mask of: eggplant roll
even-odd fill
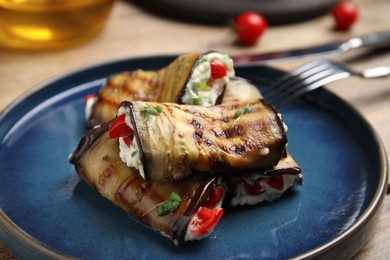
[[[222,215],[222,199],[220,196],[218,203],[210,204],[210,198],[218,187],[218,177],[202,174],[196,174],[182,181],[171,183],[149,183],[141,177],[136,169],[127,167],[119,157],[118,140],[109,138],[108,123],[90,130],[81,140],[77,148],[69,159],[74,165],[80,177],[103,196],[127,212],[133,217],[164,236],[174,241],[176,245],[188,240],[200,239],[210,234]],[[161,216],[158,208],[164,201],[168,201],[173,192],[181,200],[176,210],[165,215]],[[205,227],[199,225],[199,210],[206,211],[215,217],[213,225]]]
[[[120,144],[120,155],[122,159],[128,166],[137,168],[146,180],[165,182],[181,180],[190,175],[194,170],[202,172],[219,173],[228,173],[253,169],[264,169],[273,168],[279,161],[284,153],[287,140],[284,123],[277,111],[263,100],[251,100],[208,107],[149,102],[122,102],[118,114],[111,127],[110,133],[112,138],[119,138]]]
[[[197,53],[193,53],[182,55],[177,58],[168,66],[156,71],[150,71],[138,70],[118,73],[110,77],[105,85],[99,91],[98,95],[94,99],[90,99],[90,104],[87,111],[87,117],[90,126],[97,125],[108,121],[115,117],[117,109],[121,101],[128,100],[133,100],[163,102],[170,102],[182,104],[190,104],[208,106],[220,103],[226,85],[235,74],[232,59],[227,55],[212,51],[203,54]]]

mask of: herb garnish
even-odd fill
[[[241,115],[242,117],[242,115],[244,111],[242,110],[237,110],[234,115],[235,118],[239,118]]]
[[[138,153],[138,151],[136,150],[131,153],[131,157],[133,157],[137,155]]]
[[[143,217],[154,209],[157,208],[158,217],[159,216],[164,216],[170,213],[172,213],[176,211],[181,202],[181,198],[179,194],[175,192],[171,192],[170,197],[169,199],[158,204],[153,207],[143,214]]]
[[[192,104],[195,105],[201,105],[202,103],[202,99],[198,97],[194,98],[193,97]]]
[[[154,106],[156,107],[151,106],[148,104],[143,108],[141,108],[141,112],[145,112],[149,115],[153,115],[154,116],[159,114],[163,111],[162,110],[159,106]]]
[[[234,115],[235,118],[237,118],[241,117],[244,113],[248,113],[253,112],[253,108],[249,106],[245,106],[244,108],[236,111]]]
[[[208,59],[204,57],[202,57],[198,62],[198,64],[200,64],[208,61]]]
[[[233,125],[235,125],[237,121],[241,118],[242,115],[246,113],[250,113],[253,112],[253,108],[249,106],[245,106],[244,108],[236,111],[234,115],[234,116],[236,119],[233,123]]]
[[[209,88],[211,87],[206,84],[208,83],[200,82],[193,82],[193,84],[195,88],[200,90],[203,91],[210,91],[211,88]]]

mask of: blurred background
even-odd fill
[[[359,18],[351,29],[347,31],[340,31],[334,30],[334,22],[329,11],[308,19],[299,22],[270,26],[255,45],[249,46],[241,46],[236,44],[236,38],[229,20],[212,25],[205,23],[193,23],[172,18],[168,14],[157,15],[155,11],[149,13],[149,8],[141,6],[130,1],[119,1],[115,3],[106,23],[100,33],[88,41],[72,47],[56,50],[35,52],[0,49],[0,80],[2,96],[0,100],[0,108],[3,108],[19,95],[36,84],[49,78],[79,67],[113,59],[119,59],[137,56],[169,54],[175,54],[196,51],[203,51],[212,49],[231,54],[256,53],[306,47],[365,34],[376,31],[388,30],[390,26],[390,17],[388,13],[390,6],[389,0],[363,0],[355,1],[359,8]],[[291,68],[302,63],[303,59],[294,59],[298,64],[292,64]],[[364,67],[365,58],[360,65]],[[338,91],[343,92],[342,86]],[[382,63],[379,59],[378,64]]]

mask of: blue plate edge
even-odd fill
[[[374,222],[377,217],[383,201],[387,194],[387,190],[389,186],[388,180],[389,176],[389,167],[386,150],[380,137],[372,126],[355,107],[333,93],[322,88],[308,94],[303,98],[311,99],[315,96],[319,96],[325,93],[330,96],[335,100],[342,103],[344,107],[366,126],[375,143],[376,151],[378,151],[380,164],[380,175],[379,184],[375,192],[375,194],[371,202],[367,208],[354,224],[338,236],[322,246],[315,248],[303,254],[297,256],[291,259],[333,259],[337,256],[339,257],[344,254],[344,258],[346,259],[350,258],[358,252],[363,246],[368,239],[375,224]],[[352,250],[345,250],[345,243],[352,243]],[[354,241],[359,234],[365,237],[360,241]]]

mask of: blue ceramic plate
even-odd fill
[[[46,257],[53,258],[68,257],[95,259],[159,259],[163,258],[204,259],[245,259],[260,258],[269,259],[302,258],[312,256],[351,256],[360,248],[370,232],[386,189],[387,168],[384,150],[377,136],[363,118],[346,103],[325,90],[319,90],[280,109],[288,126],[289,150],[304,170],[304,185],[294,189],[277,201],[250,207],[240,207],[227,210],[218,226],[209,238],[176,247],[173,243],[135,221],[124,212],[99,195],[79,179],[67,158],[76,146],[85,130],[84,107],[83,101],[86,94],[95,93],[109,75],[120,71],[141,68],[146,70],[160,68],[168,64],[175,57],[152,57],[111,62],[78,70],[37,86],[10,105],[0,116],[0,238],[16,256],[32,259]],[[282,72],[266,67],[237,69],[237,74],[254,80],[262,87],[281,76]]]

